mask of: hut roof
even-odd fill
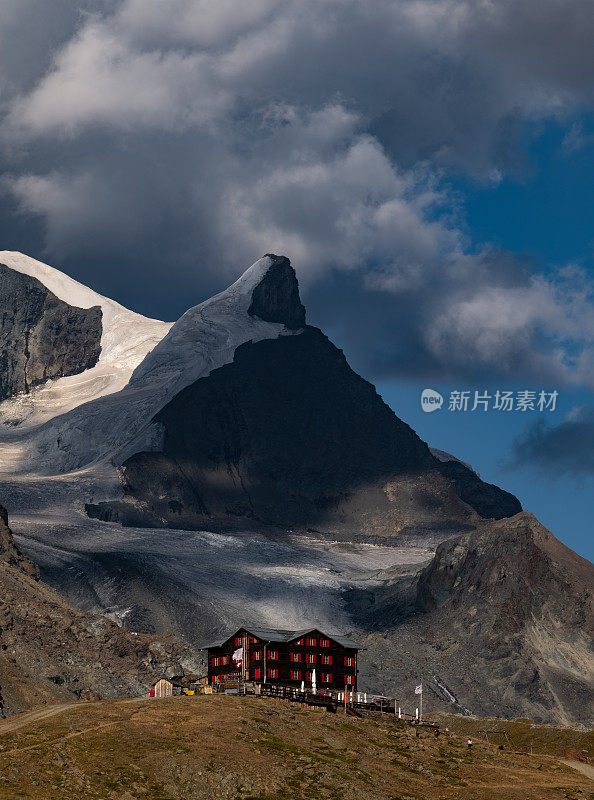
[[[333,633],[317,628],[312,627],[298,630],[287,630],[272,628],[260,628],[244,626],[207,645],[204,648],[212,648],[221,646],[240,631],[244,630],[257,638],[266,642],[272,642],[287,643],[316,631],[333,640],[345,648],[356,649],[363,649],[358,643],[347,637],[340,634]]]

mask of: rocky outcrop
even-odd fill
[[[0,400],[31,390],[49,379],[77,374],[92,367],[97,363],[101,351],[102,313],[100,306],[85,309],[74,307],[59,299],[38,280],[0,264]]]
[[[142,695],[148,692],[149,684],[165,675],[170,676],[202,671],[202,658],[193,651],[177,643],[171,634],[158,637],[131,633],[106,618],[81,612],[71,606],[59,595],[37,579],[35,566],[20,553],[8,528],[6,511],[2,509],[0,520],[0,716],[6,716],[43,703],[80,699],[93,699]]]
[[[306,313],[305,308],[301,303],[295,271],[286,257],[267,254],[269,258],[273,259],[273,263],[263,278],[253,290],[251,304],[248,310],[248,315],[257,316],[264,321],[282,323],[289,329],[298,329],[304,327],[306,323]]]
[[[559,541],[530,514],[524,512],[509,519],[485,524],[476,531],[440,544],[432,561],[413,579],[388,582],[367,604],[362,614],[361,598],[350,598],[354,608],[377,632],[368,638],[369,661],[377,664],[368,677],[377,689],[390,682],[398,687],[406,675],[424,676],[428,708],[447,708],[481,715],[530,717],[540,722],[593,724],[594,720],[594,699],[591,688],[594,683],[594,567]]]
[[[457,460],[442,461],[438,459],[439,463],[438,468],[443,475],[454,483],[458,496],[478,513],[480,517],[490,519],[499,519],[513,516],[521,511],[521,505],[514,495],[494,485],[485,482],[467,465]]]
[[[38,576],[35,564],[20,551],[15,542],[8,524],[8,513],[6,509],[0,505],[0,565],[4,564],[18,569],[37,581]]]

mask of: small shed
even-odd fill
[[[155,698],[161,698],[171,696],[173,695],[173,683],[165,678],[161,678],[154,686],[153,689]]]

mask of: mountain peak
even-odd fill
[[[256,316],[265,321],[283,323],[288,329],[298,329],[304,327],[306,323],[306,311],[300,300],[298,283],[295,271],[287,257],[267,253],[264,257],[270,260],[270,265],[260,281],[254,288],[252,294],[252,302],[247,312],[252,316]]]

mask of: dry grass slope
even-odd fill
[[[0,733],[0,800],[58,800],[218,800],[414,800],[522,800],[594,798],[594,783],[550,756],[513,754],[478,741],[470,753],[462,736],[433,738],[432,732],[399,725],[393,717],[359,719],[300,709],[280,701],[228,696],[201,696],[137,702],[109,701],[80,705],[12,732]]]

